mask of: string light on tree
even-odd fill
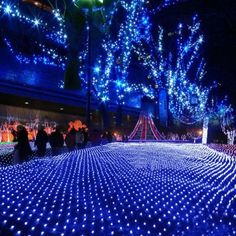
[[[236,135],[235,121],[234,110],[231,104],[229,104],[228,98],[226,95],[226,97],[215,105],[215,110],[213,110],[213,115],[219,118],[221,125],[222,132],[226,135],[227,135],[227,143],[233,146]]]
[[[184,27],[183,24],[179,24],[178,30],[177,41],[177,52],[173,60],[173,52],[168,62],[169,64],[166,76],[167,76],[167,81],[169,100],[169,108],[173,116],[180,121],[184,123],[191,124],[202,120],[206,113],[207,104],[210,90],[212,89],[212,85],[209,89],[202,85],[202,80],[205,74],[205,64],[203,59],[199,59],[199,53],[200,47],[203,42],[203,37],[200,33],[200,23],[197,16],[194,16],[192,26]],[[188,32],[188,37],[184,36],[184,30]],[[194,75],[194,71],[196,71]]]

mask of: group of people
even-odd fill
[[[21,124],[19,121],[15,120],[10,120],[12,121],[4,121],[0,123],[0,142],[15,142],[17,138],[17,134],[16,136],[17,130],[17,126]],[[28,139],[31,141],[35,140],[38,131],[39,121],[38,120],[28,123],[27,122],[24,126],[28,134]],[[54,122],[43,122],[44,129],[47,134],[49,135],[53,132],[54,128],[57,124],[57,123],[53,121]]]
[[[88,139],[87,129],[80,129],[76,130],[75,128],[70,129],[65,136],[60,127],[56,127],[54,131],[49,135],[47,133],[42,125],[38,126],[38,131],[35,139],[34,144],[36,148],[36,156],[42,157],[46,154],[47,144],[49,143],[51,148],[51,152],[52,156],[61,154],[65,144],[69,152],[76,149],[76,148],[80,149],[86,146]],[[28,134],[26,128],[22,125],[18,125],[16,132],[16,139],[17,143],[15,146],[14,154],[14,158],[18,164],[26,160],[27,160],[28,156],[32,154],[33,152],[29,143]]]
[[[169,132],[165,134],[164,132],[161,133],[162,137],[164,140],[175,141],[188,141],[201,138],[201,134],[202,135],[200,131],[196,131],[192,130],[194,131],[189,131],[185,133],[180,134],[172,132]]]
[[[165,135],[162,131],[162,137],[164,140],[177,141],[181,141],[179,140],[184,141],[185,141],[189,139],[189,138],[188,136],[184,134],[180,135],[177,133],[169,132],[166,134]]]
[[[33,140],[33,144],[36,148],[36,154],[39,158],[45,156],[47,149],[49,143],[50,146],[52,156],[58,155],[62,153],[65,149],[68,151],[72,151],[76,149],[80,149],[89,146],[94,146],[107,143],[114,141],[114,137],[111,132],[107,131],[102,133],[95,129],[89,135],[87,127],[80,122],[76,121],[74,122],[70,122],[66,133],[61,127],[57,126],[54,129],[50,134],[47,133],[44,126],[38,124],[38,131],[37,129],[35,140]],[[33,152],[31,147],[29,138],[27,129],[22,125],[18,125],[16,128],[16,143],[14,150],[14,163],[21,163],[26,161]]]

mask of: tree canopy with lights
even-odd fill
[[[146,96],[156,100],[160,87],[168,90],[169,110],[175,119],[187,124],[192,124],[203,119],[207,112],[207,105],[210,91],[212,87],[205,87],[202,82],[206,72],[204,59],[200,55],[201,46],[205,40],[201,33],[199,20],[195,15],[191,25],[180,23],[176,30],[176,41],[175,48],[165,48],[165,30],[160,26],[154,28],[151,22],[151,17],[166,8],[184,1],[185,0],[165,0],[155,4],[151,1],[137,0],[98,1],[74,0],[55,1],[49,0],[47,4],[40,1],[21,1],[19,5],[18,1],[2,1],[0,4],[1,21],[11,19],[29,28],[36,35],[30,43],[34,46],[34,51],[30,55],[21,50],[19,46],[15,46],[10,34],[4,34],[4,41],[6,46],[19,63],[26,64],[42,64],[61,68],[65,74],[64,87],[69,88],[78,87],[86,88],[88,76],[87,71],[91,70],[92,89],[94,97],[104,103],[112,100],[120,105],[126,104],[131,96]],[[138,83],[129,79],[130,63],[136,57],[139,65],[145,68],[148,80],[143,80]],[[89,32],[92,27],[97,29],[99,37],[97,48],[92,50],[96,52],[91,61],[88,61],[89,41],[91,36]],[[34,7],[44,11],[38,17],[30,11]],[[158,40],[154,40],[153,31],[158,35]],[[92,10],[91,17],[88,9]]]

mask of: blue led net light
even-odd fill
[[[31,161],[20,166],[4,167],[0,168],[1,183],[0,194],[0,212],[1,216],[0,225],[3,232],[10,232],[16,235],[48,235],[52,234],[61,235],[189,235],[193,234],[212,235],[236,235],[235,216],[236,176],[235,158],[212,150],[203,145],[158,143],[148,144],[131,144],[116,143],[103,146],[95,147],[44,159]]]

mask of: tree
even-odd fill
[[[225,97],[222,101],[217,103],[214,110],[213,115],[219,118],[221,126],[222,131],[226,136],[227,134],[227,144],[233,145],[235,140],[236,132],[234,116],[234,111],[232,107],[229,103],[227,97]]]

